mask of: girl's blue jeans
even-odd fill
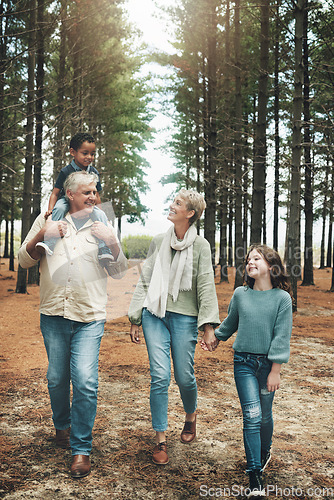
[[[164,318],[157,318],[144,307],[142,315],[142,326],[149,357],[151,379],[150,402],[153,430],[162,432],[166,430],[168,425],[167,415],[168,411],[168,392],[171,376],[171,357],[173,362],[175,380],[179,388],[185,413],[194,413],[197,406],[197,385],[194,373],[194,357],[198,334],[197,323],[197,317],[180,314],[167,311]]]
[[[234,357],[234,376],[243,415],[243,430],[244,444],[247,462],[247,469],[252,470],[261,469],[261,449],[263,453],[269,450],[272,442],[273,426],[272,406],[275,392],[269,392],[267,389],[267,378],[271,370],[272,363],[266,356],[239,352],[235,352]]]
[[[95,321],[88,323],[83,323],[66,319],[60,316],[49,316],[41,314],[40,323],[49,362],[47,374],[48,387],[53,415],[53,421],[56,429],[63,430],[71,426],[70,442],[73,455],[89,455],[92,447],[92,431],[96,415],[98,383],[98,361],[100,345],[104,329],[104,321]],[[72,406],[70,402],[70,384],[71,380],[73,389]]]

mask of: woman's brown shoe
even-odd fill
[[[168,463],[169,459],[167,453],[167,443],[165,442],[159,442],[155,447],[153,451],[153,454],[152,459],[154,463],[160,465],[164,465]]]
[[[196,414],[193,422],[191,422],[185,421],[184,427],[181,434],[181,442],[186,444],[190,443],[195,439],[196,435]]]

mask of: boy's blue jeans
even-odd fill
[[[234,357],[234,376],[243,414],[243,434],[248,470],[257,470],[261,469],[261,449],[263,453],[269,450],[272,442],[273,426],[272,406],[275,392],[269,392],[267,389],[267,378],[271,370],[272,363],[266,356],[239,352],[235,352]]]
[[[96,415],[98,383],[98,361],[100,345],[104,329],[104,321],[96,321],[88,323],[83,323],[66,319],[60,316],[48,316],[41,313],[40,324],[49,361],[47,375],[48,387],[53,415],[53,421],[56,429],[63,430],[71,426],[70,442],[73,455],[89,455],[92,447],[92,431]],[[72,406],[70,400],[70,384],[71,380],[73,389]]]
[[[63,219],[69,210],[69,201],[64,197],[60,197],[57,201],[53,209],[52,214],[52,220],[58,221]],[[107,227],[108,223],[108,219],[104,211],[99,208],[95,206],[91,216],[92,220],[97,221],[102,221]],[[57,238],[49,238],[46,243],[48,244],[49,248],[53,249],[57,241]],[[99,243],[99,249],[105,246],[104,241],[98,239]]]
[[[158,318],[144,308],[142,314],[142,326],[149,357],[151,378],[150,401],[153,430],[162,432],[167,429],[168,397],[168,392],[171,376],[171,355],[173,360],[175,380],[179,388],[185,413],[194,413],[197,406],[197,385],[194,373],[194,357],[198,334],[197,325],[197,317],[180,314],[167,311],[164,318]]]

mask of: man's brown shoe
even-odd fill
[[[181,442],[186,444],[190,443],[195,439],[196,435],[196,414],[195,416],[195,420],[192,422],[185,421],[184,427],[181,434]]]
[[[89,456],[85,455],[74,455],[71,467],[71,477],[76,479],[80,479],[88,475],[90,475],[89,474],[91,470],[91,466]]]
[[[64,449],[69,449],[70,447],[70,428],[66,428],[68,429],[60,430],[56,429],[56,436],[55,441],[57,446]]]
[[[152,459],[154,463],[160,465],[164,465],[168,463],[169,459],[167,453],[167,443],[165,442],[159,442],[155,447],[153,451],[153,454]]]

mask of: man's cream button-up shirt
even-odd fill
[[[58,240],[52,256],[43,256],[40,261],[40,314],[61,316],[74,321],[87,322],[102,320],[106,320],[107,286],[107,274],[100,265],[98,259],[98,241],[91,233],[92,220],[90,218],[78,231],[75,225],[69,213],[65,217],[67,224],[67,234]],[[40,230],[45,224],[44,216],[40,214],[36,219],[18,253],[18,257],[21,267],[28,268],[36,265],[37,261],[30,256],[25,248],[27,244]],[[117,260],[112,264],[113,268],[112,277],[118,279],[126,273],[127,262],[120,246],[120,252]]]

